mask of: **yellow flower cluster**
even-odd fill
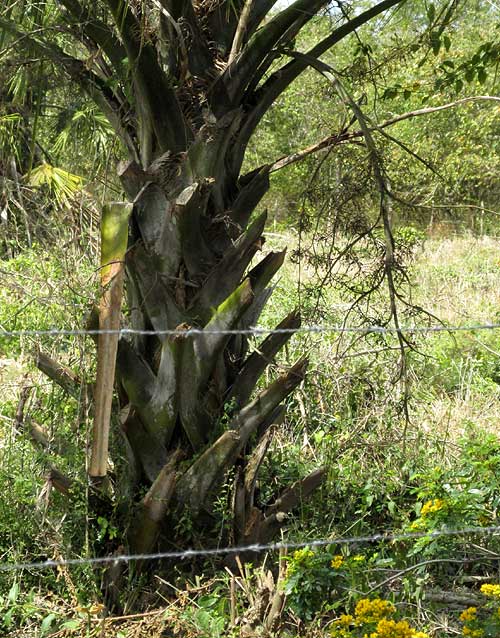
[[[462,635],[469,638],[481,638],[484,634],[484,630],[479,628],[475,629],[470,628],[466,626],[462,628]]]
[[[481,592],[486,596],[492,597],[496,597],[500,598],[500,584],[483,584],[481,587]]]
[[[331,638],[352,638],[353,635],[350,630],[349,627],[342,627],[336,626],[334,625],[332,630],[330,634]]]
[[[314,552],[310,549],[306,547],[306,548],[301,549],[297,550],[293,553],[293,559],[297,561],[300,561],[314,556]]]
[[[426,635],[421,632],[415,632],[406,621],[398,621],[383,619],[378,622],[376,631],[370,634],[370,638],[414,638],[420,634],[419,638]]]
[[[378,598],[372,600],[368,599],[362,599],[358,601],[355,610],[356,619],[362,622],[373,622],[384,618],[396,612],[394,605],[391,602]]]
[[[469,622],[476,619],[477,613],[477,608],[475,607],[469,607],[460,614],[459,619],[462,622]]]
[[[420,518],[417,519],[411,523],[410,528],[413,531],[421,531],[425,529],[426,529],[426,522]]]
[[[374,599],[360,599],[355,608],[354,616],[349,614],[341,615],[339,619],[334,621],[331,634],[331,638],[350,638],[361,635],[356,632],[364,629],[363,638],[429,638],[428,634],[415,630],[405,621],[398,621],[388,618],[397,612],[395,606],[389,601],[378,598]],[[372,627],[365,627],[368,623]]]
[[[353,616],[349,614],[342,614],[339,619],[335,622],[338,626],[348,627],[355,622],[355,620]]]
[[[426,529],[427,525],[426,521],[421,518],[418,518],[412,522],[410,526],[410,530],[418,532]]]
[[[331,567],[335,569],[338,569],[343,565],[344,561],[344,557],[341,555],[335,555],[332,560],[331,563]]]
[[[333,624],[333,629],[331,633],[332,638],[346,638],[351,637],[350,626],[355,624],[355,620],[353,616],[349,614],[342,614]]]
[[[442,509],[445,505],[445,501],[441,499],[435,498],[437,499],[432,499],[423,504],[420,515],[424,517],[432,513],[434,513]]]

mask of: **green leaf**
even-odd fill
[[[457,79],[455,82],[455,90],[458,94],[463,88],[464,84],[462,80],[461,79]]]
[[[441,38],[439,32],[435,31],[434,31],[430,33],[430,42],[434,55],[436,56],[438,55],[441,48]]]
[[[81,624],[80,620],[70,620],[65,622],[61,625],[61,629],[70,629],[70,630],[79,628]]]
[[[405,89],[403,93],[403,96],[405,100],[407,100],[411,98],[412,92],[411,90],[407,89]]]
[[[57,616],[53,613],[49,613],[43,620],[41,624],[41,635],[45,635],[49,632],[53,622]]]
[[[64,202],[82,188],[83,184],[83,180],[80,176],[73,174],[45,162],[32,170],[28,177],[28,182],[31,186],[36,187],[47,186],[60,204]]]
[[[469,82],[473,81],[475,74],[475,69],[473,68],[469,68],[465,73],[465,78],[467,82]]]
[[[447,52],[450,50],[451,44],[451,38],[448,36],[450,35],[445,34],[443,37],[443,43]]]
[[[477,70],[477,75],[479,83],[482,85],[486,82],[487,78],[487,73],[484,67],[479,67]]]
[[[9,627],[12,623],[12,617],[14,612],[14,608],[10,608],[4,615],[2,619],[3,624],[5,627]]]
[[[384,92],[382,96],[382,99],[391,99],[397,96],[398,92],[396,88],[394,87],[388,87]]]
[[[11,603],[15,603],[19,597],[20,589],[20,588],[18,581],[14,582],[9,591],[8,596],[8,601]]]
[[[432,23],[434,20],[436,11],[435,10],[435,5],[432,3],[428,5],[427,12],[427,16],[430,23]]]

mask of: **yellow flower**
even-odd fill
[[[365,556],[361,554],[358,554],[353,556],[353,561],[356,562],[361,562],[365,561]]]
[[[338,569],[343,565],[344,561],[344,557],[341,555],[335,555],[332,560],[331,563],[331,567],[335,569]]]
[[[429,638],[429,635],[426,633],[424,632],[418,631],[412,634],[412,638]]]
[[[313,558],[315,554],[310,548],[307,547],[294,551],[293,556],[293,560],[289,567],[293,570],[297,568],[297,565],[303,565],[308,563],[309,559]]]
[[[382,619],[378,622],[375,633],[371,634],[371,638],[413,638],[415,632],[406,621],[401,621],[397,622],[393,620]]]
[[[437,512],[442,509],[445,505],[445,501],[441,499],[435,498],[437,499],[432,499],[426,502],[422,507],[421,512],[421,516],[424,517],[431,513]]]
[[[463,636],[467,636],[470,638],[482,638],[480,637],[484,635],[484,630],[482,629],[472,629],[466,626],[462,629],[462,632]]]
[[[500,584],[483,584],[481,587],[481,591],[485,596],[494,597],[500,597]]]
[[[349,628],[351,624],[354,624],[354,619],[352,615],[344,614],[338,619],[333,622],[333,628],[330,634],[332,638],[348,638],[352,635]]]
[[[459,619],[462,622],[468,622],[476,619],[477,612],[477,608],[475,607],[469,607],[460,614]]]
[[[338,627],[347,627],[354,623],[354,619],[355,620],[353,616],[349,614],[342,614],[339,619],[335,620],[333,624]]]
[[[383,619],[397,611],[391,602],[377,598],[372,600],[364,599],[359,600],[355,609],[355,615],[357,620],[361,622],[374,622]]]

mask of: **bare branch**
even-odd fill
[[[40,351],[36,353],[35,364],[38,369],[54,381],[71,396],[77,399],[80,397],[81,382],[77,375],[69,368],[56,361],[44,353]]]
[[[349,132],[345,129],[343,131],[328,136],[316,143],[289,155],[283,156],[275,161],[270,165],[263,165],[256,169],[252,170],[253,173],[266,168],[272,173],[280,170],[305,158],[322,150],[328,149],[346,142],[359,143],[355,141],[364,137],[362,129]],[[500,97],[492,96],[470,96],[439,106],[420,109],[395,116],[378,124],[368,127],[369,132],[377,132],[394,125],[405,120],[427,115],[475,101],[489,101],[500,102]],[[422,162],[430,169],[433,169],[426,161],[419,157],[417,158]],[[389,135],[390,140],[400,144],[400,142]],[[411,149],[405,148],[404,151],[411,152]]]
[[[493,101],[500,102],[500,97],[494,96],[480,95],[482,96],[472,96],[464,98],[436,107],[429,107],[409,112],[392,118],[377,126],[377,128],[384,128],[408,119],[444,110],[475,101]]]

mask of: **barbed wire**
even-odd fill
[[[258,326],[245,329],[221,329],[199,328],[154,330],[147,330],[130,328],[112,329],[62,329],[56,328],[37,330],[24,329],[16,330],[0,330],[0,338],[13,338],[27,336],[31,337],[40,336],[58,336],[115,335],[124,336],[128,335],[147,336],[184,336],[225,335],[229,336],[246,335],[258,335],[314,333],[347,333],[370,334],[393,334],[397,333],[420,334],[439,332],[452,332],[490,330],[500,329],[500,323],[485,323],[481,324],[456,326],[436,325],[427,326],[385,327],[376,325],[364,326],[320,325],[310,325],[293,328],[270,328]]]
[[[473,534],[489,534],[500,533],[500,526],[491,526],[487,527],[472,527],[457,529],[445,529],[428,532],[386,533],[376,533],[372,535],[363,536],[341,537],[292,542],[280,542],[264,544],[253,544],[229,547],[204,549],[190,549],[182,551],[172,551],[144,554],[118,554],[111,556],[38,561],[38,562],[0,563],[0,572],[12,572],[31,569],[35,570],[71,566],[99,565],[168,559],[182,561],[191,558],[205,557],[234,554],[256,553],[294,549],[323,547],[333,545],[350,545],[372,543],[381,541],[392,542],[425,538],[431,539],[441,537],[447,537]]]

